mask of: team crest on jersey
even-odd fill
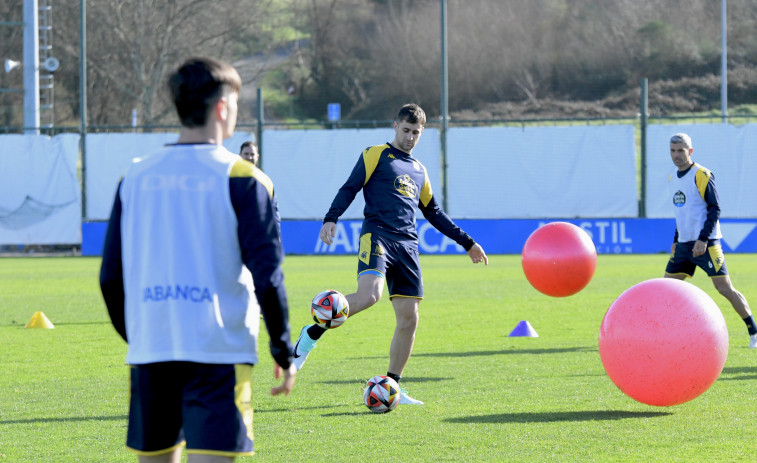
[[[685,194],[681,191],[679,190],[674,194],[673,199],[673,204],[677,207],[682,207],[684,206],[686,202],[686,198]]]
[[[379,256],[383,256],[385,253],[385,251],[381,245],[382,244],[376,243],[376,245],[372,254],[381,257]]]
[[[413,179],[409,175],[405,174],[400,176],[395,179],[394,184],[395,189],[399,192],[404,196],[412,198],[415,198],[417,190],[417,186]]]

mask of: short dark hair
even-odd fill
[[[181,65],[168,79],[168,86],[178,115],[183,126],[190,127],[200,127],[205,125],[210,108],[220,97],[228,95],[231,91],[238,93],[241,88],[241,79],[238,73],[231,65],[212,58],[190,58]]]
[[[419,105],[410,103],[412,104],[404,104],[399,111],[397,117],[397,121],[400,122],[406,121],[412,124],[417,123],[424,127],[426,123],[426,115],[423,109]]]
[[[250,147],[254,149],[256,148],[256,145],[251,141],[246,141],[242,143],[239,149],[240,153],[246,147]]]

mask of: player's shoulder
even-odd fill
[[[252,163],[240,157],[240,158],[234,161],[229,176],[233,179],[253,179],[257,181],[266,188],[266,189],[271,197],[273,194],[273,182],[264,172]]]
[[[699,189],[706,187],[710,183],[714,182],[714,174],[710,170],[705,167],[695,163],[693,167],[697,169],[695,175],[695,183]]]
[[[370,146],[364,149],[361,156],[365,165],[366,165],[367,169],[372,171],[382,160],[391,157],[391,146],[387,143],[382,145],[376,145]]]
[[[702,164],[695,163],[694,162],[694,166],[698,169],[697,171],[697,175],[703,175],[709,178],[713,176],[714,175],[712,171],[704,166],[700,165]]]
[[[391,150],[391,146],[386,143],[381,145],[375,145],[369,146],[364,149],[362,153],[363,157],[373,157],[378,158],[383,153],[388,150]]]

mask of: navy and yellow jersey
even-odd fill
[[[293,350],[290,337],[288,303],[282,268],[284,253],[281,237],[281,222],[273,184],[269,177],[250,161],[240,160],[235,163],[230,173],[229,184],[231,200],[238,222],[238,234],[243,262],[252,274],[256,294],[270,339],[270,349],[273,357],[282,368],[288,368]]]
[[[676,170],[668,179],[669,189],[675,209],[676,223],[676,230],[674,236],[674,242],[687,242],[699,240],[705,242],[722,237],[719,224],[720,209],[718,196],[713,173],[695,162],[690,168],[684,171]]]
[[[207,355],[206,360],[182,359],[207,363],[257,363],[256,347],[258,310],[262,313],[271,339],[270,350],[277,363],[285,368],[290,364],[292,349],[288,318],[288,305],[282,269],[283,256],[277,203],[271,180],[254,165],[227,151],[208,145],[170,145],[160,152],[135,165],[119,183],[106,234],[100,276],[101,289],[114,328],[129,344],[127,362],[132,351],[148,356],[153,352],[163,356]],[[170,346],[150,344],[160,337],[168,339],[164,322],[151,323],[152,307],[176,311],[182,321],[171,324],[178,332],[170,334],[186,343],[170,352]],[[190,340],[195,326],[204,326],[204,332],[216,337]],[[222,361],[234,356],[240,356],[244,362]],[[141,326],[133,325],[139,316],[146,320]],[[164,330],[163,336],[151,336],[155,329]],[[195,345],[204,347],[202,352],[191,351]],[[258,304],[248,304],[251,295]]]
[[[419,208],[426,219],[440,232],[468,250],[473,246],[474,240],[456,225],[442,209],[434,197],[426,169],[419,161],[408,154],[387,143],[366,148],[358,160],[345,184],[340,188],[323,222],[336,222],[353,201],[357,193],[362,189],[365,201],[364,218],[361,234],[375,233],[393,240],[410,244],[417,247],[418,239],[415,216]]]

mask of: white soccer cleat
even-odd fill
[[[750,349],[755,348],[757,348],[757,334],[753,334],[755,335],[750,335],[750,340],[749,347]]]
[[[316,340],[311,339],[306,330],[313,325],[307,325],[302,328],[299,338],[293,349],[293,359],[297,372],[301,369],[309,354],[316,346]]]
[[[409,396],[404,388],[402,388],[401,391],[401,395],[399,404],[402,405],[422,405],[425,403],[423,402],[415,399]]]

